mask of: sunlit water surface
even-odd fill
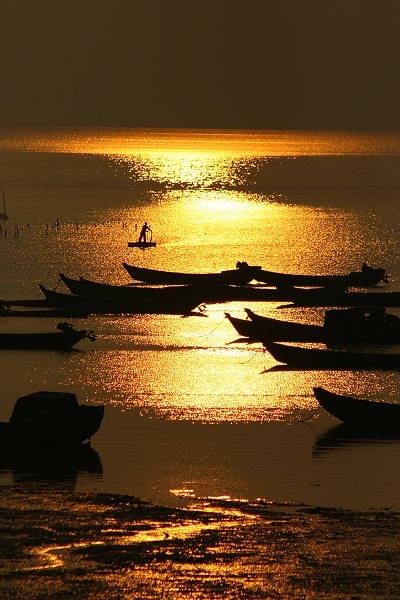
[[[132,282],[120,263],[170,270],[205,272],[234,268],[238,259],[280,272],[339,273],[359,269],[363,261],[386,268],[391,277],[389,291],[400,290],[399,247],[399,135],[387,134],[101,130],[4,133],[0,145],[0,165],[9,221],[1,222],[0,250],[1,298],[37,298],[39,281],[51,289],[58,285],[58,272],[116,284]],[[318,408],[311,389],[318,384],[337,392],[397,402],[400,378],[395,372],[299,371],[270,370],[276,363],[258,344],[242,344],[225,317],[225,311],[244,318],[246,305],[263,314],[304,322],[323,323],[322,309],[278,309],[278,303],[231,303],[206,306],[206,317],[152,316],[92,316],[76,325],[92,328],[99,337],[93,345],[86,340],[69,353],[0,351],[4,377],[0,420],[8,420],[16,397],[40,389],[67,389],[75,392],[79,400],[106,404],[104,423],[92,440],[93,460],[77,464],[72,475],[50,465],[45,473],[34,464],[0,464],[0,483],[55,485],[129,493],[164,504],[180,505],[195,497],[221,496],[299,502],[329,506],[369,507],[400,506],[400,491],[394,471],[400,456],[399,439],[345,441],[326,434],[339,423]],[[151,224],[158,247],[144,251],[127,247],[145,220]],[[2,331],[53,329],[54,320],[1,320]]]

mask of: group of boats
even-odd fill
[[[291,302],[290,306],[318,306],[327,308],[323,325],[311,325],[261,316],[246,308],[247,319],[239,319],[226,312],[226,317],[238,333],[249,341],[259,341],[276,360],[287,368],[328,369],[381,369],[400,370],[400,354],[389,352],[351,350],[347,345],[400,344],[400,318],[386,312],[388,307],[400,306],[400,292],[390,292],[377,290],[349,291],[349,288],[370,288],[387,281],[386,270],[363,265],[360,271],[334,275],[302,275],[271,272],[244,262],[238,262],[236,268],[215,273],[187,273],[149,269],[122,263],[123,267],[133,280],[129,285],[114,285],[90,280],[81,276],[76,280],[60,272],[60,281],[68,288],[68,293],[51,290],[40,284],[44,299],[0,302],[0,316],[53,316],[62,318],[92,314],[152,314],[201,315],[203,304],[236,301],[278,301]],[[13,334],[0,333],[0,348],[68,349],[84,338],[95,339],[94,332],[85,330],[76,330],[67,322],[59,324],[57,332]],[[357,407],[359,403],[340,401],[340,409],[332,408],[337,400],[334,394],[317,388],[314,395],[323,407],[343,420],[358,418],[356,408],[346,412],[346,406]],[[293,346],[291,342],[324,344],[326,348]],[[374,403],[368,402],[370,410]]]

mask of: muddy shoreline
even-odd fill
[[[0,491],[0,594],[3,599],[63,599],[69,597],[90,599],[111,598],[251,598],[398,599],[400,590],[400,514],[388,510],[360,512],[255,502],[203,502],[189,509],[171,509],[147,503],[131,496],[63,491],[31,491],[4,486]]]

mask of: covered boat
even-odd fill
[[[400,434],[400,405],[355,398],[337,394],[329,391],[321,387],[314,387],[313,389],[316,399],[323,408],[332,415],[344,422],[362,426],[370,425],[375,427],[379,427],[384,425],[393,428],[398,428]]]
[[[11,332],[0,332],[0,349],[5,350],[65,350],[69,349],[75,345],[80,341],[86,338],[93,342],[96,338],[92,330],[75,330],[71,324],[67,323],[60,323],[56,326],[58,331],[44,332],[15,333]]]
[[[338,350],[302,347],[295,346],[269,341],[264,341],[263,344],[265,348],[278,362],[286,364],[289,368],[297,368],[310,370],[317,369],[338,369],[381,370],[400,370],[400,354],[396,353],[376,352],[360,352],[348,350]]]
[[[224,284],[233,285],[243,285],[257,278],[256,275],[262,268],[258,266],[250,266],[245,262],[238,262],[236,268],[232,270],[225,270],[218,273],[187,273],[157,270],[134,266],[123,262],[122,264],[132,279],[154,285],[194,285]]]
[[[249,319],[241,319],[232,317],[229,313],[225,313],[227,318],[239,334],[254,341],[282,341],[315,342],[330,343],[335,342],[379,344],[400,344],[400,318],[395,315],[387,313],[384,307],[354,307],[346,309],[331,309],[326,311],[323,325],[315,325],[284,321],[258,315],[249,309],[245,309]]]
[[[20,398],[16,402],[9,422],[0,422],[0,445],[6,445],[13,444],[17,445],[44,446],[50,445],[59,446],[80,444],[88,440],[99,430],[104,414],[104,406],[78,405],[76,394],[65,392],[39,391]]]

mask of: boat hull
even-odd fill
[[[333,319],[338,323],[330,327],[319,325],[313,325],[284,321],[258,315],[249,309],[245,309],[250,319],[240,319],[224,313],[239,335],[246,337],[253,341],[303,342],[326,343],[388,344],[400,344],[400,319],[394,315],[386,315],[382,309],[382,317],[375,320],[371,318],[374,310],[367,310],[350,308],[346,310],[327,311],[327,316],[342,317]]]
[[[333,393],[320,387],[313,388],[316,399],[323,408],[332,415],[346,423],[357,424],[361,426],[372,426],[376,427],[385,425],[393,428],[397,428],[400,434],[400,405],[364,400],[350,397]]]
[[[0,349],[5,350],[67,350],[71,348],[87,336],[87,330],[71,330],[71,331],[28,333],[0,333]]]
[[[310,370],[317,369],[325,369],[329,370],[333,369],[386,370],[400,370],[400,354],[394,353],[364,352],[358,352],[298,347],[264,340],[263,344],[266,349],[275,359],[278,362],[286,364],[289,368],[297,368]]]
[[[124,262],[122,265],[128,273],[134,280],[156,285],[194,285],[217,284],[243,285],[255,279],[261,267],[254,267],[242,264],[238,269],[222,271],[219,273],[186,273],[163,271],[143,268],[130,265]]]

